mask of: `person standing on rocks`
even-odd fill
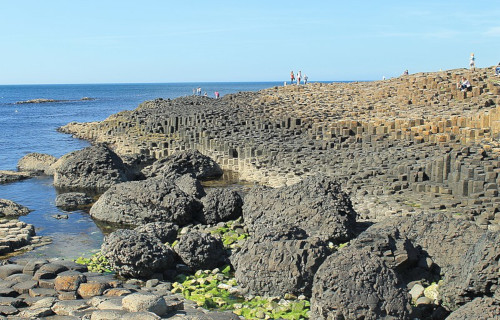
[[[290,74],[291,84],[293,84],[295,80],[295,78],[293,70],[292,70]]]
[[[475,58],[474,53],[471,53],[470,60],[470,68],[471,70],[475,70]]]
[[[308,76],[306,75],[304,75],[304,84],[307,84],[308,78]]]
[[[496,77],[497,76],[500,76],[500,61],[497,66],[494,68],[495,72]]]
[[[217,91],[215,91],[215,98],[218,99],[219,97],[219,92]]]
[[[300,85],[301,76],[301,72],[300,70],[297,74],[297,85]]]

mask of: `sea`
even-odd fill
[[[80,122],[102,121],[109,116],[120,111],[135,109],[141,102],[158,98],[170,99],[193,94],[193,89],[200,87],[203,95],[205,91],[209,97],[214,97],[217,90],[222,95],[246,91],[254,91],[284,84],[276,82],[228,82],[214,83],[122,84],[4,85],[0,87],[0,170],[16,170],[18,160],[28,153],[36,152],[48,154],[58,157],[70,152],[84,148],[90,145],[88,141],[74,138],[70,135],[57,132],[57,128],[73,121]],[[33,210],[27,215],[18,219],[35,226],[36,235],[46,236],[52,238],[52,244],[21,255],[21,257],[60,258],[74,259],[80,256],[88,257],[99,249],[105,235],[109,230],[108,226],[95,223],[85,210],[65,211],[55,206],[56,191],[53,186],[53,177],[43,176],[7,184],[0,184],[0,198],[14,201]],[[31,103],[18,103],[35,99],[49,99],[57,102]],[[57,219],[52,216],[59,215],[68,215],[68,219]]]

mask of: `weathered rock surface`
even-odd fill
[[[500,319],[500,301],[498,297],[486,297],[484,298],[477,298],[470,302],[464,305],[455,311],[450,314],[446,319],[449,320],[462,320],[485,319]]]
[[[163,243],[170,243],[174,242],[177,236],[178,229],[179,229],[177,225],[172,223],[166,222],[152,222],[136,227],[134,230],[142,234],[146,234],[157,238]]]
[[[311,319],[410,319],[410,308],[408,292],[403,289],[401,281],[395,272],[386,266],[382,259],[367,250],[361,250],[351,251],[347,248],[328,257],[318,270],[314,278],[311,303]]]
[[[258,187],[251,190],[245,197],[243,208],[243,216],[251,233],[262,235],[269,232],[275,233],[284,226],[295,226],[304,230],[309,237],[317,237],[325,241],[344,242],[350,239],[353,235],[356,219],[356,213],[353,209],[350,199],[341,189],[340,184],[327,177],[316,177],[308,178],[294,185],[275,189]]]
[[[168,247],[161,243],[159,239],[133,230],[118,230],[106,236],[101,248],[103,255],[108,259],[111,266],[121,275],[131,277],[144,277],[149,276],[156,272],[161,272],[166,269],[174,267],[174,252]]]
[[[71,192],[67,193],[59,194],[55,200],[55,205],[65,210],[72,210],[80,208],[88,205],[92,203],[93,199],[84,193],[76,192]]]
[[[150,166],[144,168],[143,172],[146,177],[152,177],[159,176],[171,179],[187,174],[191,174],[198,179],[207,179],[222,176],[222,170],[218,164],[215,161],[196,150],[189,150],[172,154],[172,155],[157,161]]]
[[[0,217],[11,216],[18,217],[16,216],[21,216],[29,214],[30,210],[28,208],[7,199],[0,199]]]
[[[203,206],[202,215],[197,215],[196,220],[206,224],[214,224],[220,222],[236,219],[242,215],[242,210],[243,202],[240,195],[235,191],[224,189],[212,189],[207,190],[206,196],[201,199]]]
[[[199,204],[194,197],[186,194],[176,185],[161,178],[151,178],[146,180],[122,183],[113,186],[106,191],[91,208],[90,213],[94,219],[121,224],[136,225],[152,222],[171,222],[179,225],[183,225],[189,223],[196,212],[201,209]]]
[[[291,293],[297,295],[304,294],[310,297],[314,274],[326,258],[330,252],[325,243],[316,239],[302,240],[286,240],[276,241],[256,239],[250,239],[245,242],[239,252],[233,257],[231,257],[231,261],[235,269],[235,276],[239,284],[249,292],[255,295],[272,296],[280,296],[286,293]]]
[[[204,189],[200,181],[192,176],[191,174],[186,174],[174,180],[175,185],[177,185],[181,190],[187,194],[199,199],[205,196],[206,194]]]
[[[0,184],[9,183],[24,180],[30,178],[31,178],[31,174],[28,172],[19,172],[4,170],[0,170]]]
[[[101,192],[118,183],[123,182],[128,180],[127,171],[121,159],[110,149],[103,145],[96,145],[77,151],[68,154],[62,157],[55,163],[54,186],[74,190],[80,189],[91,190]]]
[[[492,297],[496,292],[500,293],[500,232],[488,232],[481,237],[478,242],[471,246],[462,258],[459,263],[452,266],[449,271],[444,274],[444,282],[440,290],[441,295],[445,305],[454,309],[461,305],[471,301],[477,297]],[[497,310],[500,308],[497,300]]]
[[[19,160],[17,166],[19,171],[30,172],[34,174],[38,174],[53,175],[54,173],[54,169],[52,166],[57,160],[57,158],[51,155],[38,153],[29,153],[23,157]]]
[[[213,269],[221,266],[228,262],[225,250],[221,240],[209,234],[198,232],[192,232],[183,235],[174,249],[184,263],[185,264],[194,270],[200,270]]]

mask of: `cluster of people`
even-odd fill
[[[198,88],[193,88],[193,95],[196,95],[200,96],[202,95],[202,91],[201,87],[196,87]],[[220,96],[220,93],[217,91],[216,92],[215,90],[214,95],[217,100]],[[208,95],[206,91],[205,91],[203,95],[203,96],[208,97]]]
[[[302,74],[300,70],[295,76],[293,69],[290,74],[290,83],[293,84],[296,80],[297,85],[300,85],[301,80],[303,80],[303,83],[306,84],[307,84],[308,79],[307,75],[303,75],[305,76],[302,78]],[[285,83],[286,85],[286,82]]]

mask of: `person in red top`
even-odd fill
[[[290,74],[291,81],[291,85],[292,83],[293,85],[295,78],[293,70],[292,70]]]

